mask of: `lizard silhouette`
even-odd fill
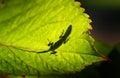
[[[51,42],[47,45],[51,47],[48,49],[48,50],[40,52],[36,52],[39,53],[45,53],[51,51],[52,51],[51,54],[55,54],[57,52],[55,50],[60,47],[63,43],[65,43],[72,30],[72,25],[69,25],[66,31],[63,36],[61,35],[59,40],[54,43],[52,42],[51,44]]]

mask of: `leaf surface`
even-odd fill
[[[32,75],[53,74],[60,74],[73,72],[80,71],[86,66],[92,64],[93,62],[102,61],[103,59],[101,56],[96,53],[91,44],[94,42],[91,38],[91,36],[87,33],[86,33],[91,27],[89,23],[91,22],[88,15],[84,13],[84,9],[80,7],[80,3],[76,2],[73,0],[20,0],[6,0],[5,4],[1,3],[0,6],[0,58],[0,73],[7,74],[11,74],[20,75],[24,74],[28,75]],[[51,42],[53,42],[53,47],[51,51],[50,48],[52,47],[47,45]],[[71,30],[68,30],[70,25],[71,25]],[[54,51],[56,51],[56,53],[52,54],[50,54]],[[57,44],[57,47],[55,46],[54,45]],[[44,53],[43,54],[44,51],[48,51]]]

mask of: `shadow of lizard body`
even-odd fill
[[[51,47],[48,49],[48,50],[40,52],[36,52],[39,53],[45,53],[51,51],[53,52],[50,54],[55,54],[57,52],[55,50],[60,47],[63,43],[65,43],[67,39],[70,34],[72,29],[72,25],[69,25],[69,26],[66,31],[64,35],[59,37],[61,38],[60,39],[54,43],[52,42],[51,44],[51,42],[47,45]]]

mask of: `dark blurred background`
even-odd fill
[[[119,41],[120,43],[120,0],[77,0],[75,1],[80,1],[82,5],[83,8],[85,8],[85,12],[89,15],[91,20],[92,20],[92,23],[91,24],[93,28],[92,33],[93,37],[96,39],[101,40],[106,43],[112,46],[118,43]]]
[[[92,36],[96,39],[100,40],[106,43],[111,46],[112,46],[113,49],[112,50],[109,54],[108,56],[111,61],[106,62],[102,62],[97,68],[91,67],[86,68],[86,69],[81,72],[81,75],[83,75],[83,78],[89,78],[87,77],[91,78],[120,78],[120,51],[117,51],[119,50],[115,48],[115,45],[119,43],[120,46],[120,0],[77,0],[75,1],[80,1],[82,5],[81,5],[84,9],[85,7],[85,12],[89,15],[91,20],[92,20],[92,23],[91,24],[93,28],[92,32]],[[85,75],[86,77],[84,77]]]

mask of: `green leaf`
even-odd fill
[[[99,51],[100,52],[106,56],[107,56],[111,53],[112,49],[112,47],[101,41],[97,40],[95,40],[94,45],[95,47],[96,45],[96,47]]]
[[[20,0],[6,0],[5,3],[1,3],[0,6],[0,37],[0,73],[6,74],[21,75],[23,74],[28,75],[59,74],[68,73],[73,72],[80,71],[85,68],[85,66],[92,64],[93,62],[97,62],[105,59],[97,53],[94,49],[93,46],[93,39],[86,33],[91,27],[89,23],[91,22],[88,15],[84,13],[84,9],[80,7],[80,3],[76,2],[73,0]],[[49,42],[53,42],[53,45],[48,46]],[[65,40],[67,42],[64,44]]]

